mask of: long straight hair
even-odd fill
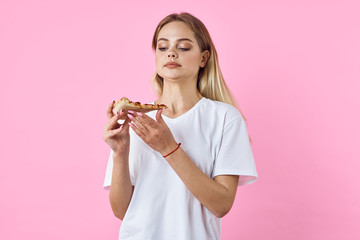
[[[197,88],[201,95],[212,100],[227,103],[237,108],[240,112],[246,123],[247,121],[239,106],[225,82],[219,66],[218,57],[215,47],[208,31],[204,24],[196,17],[186,12],[170,14],[160,21],[154,33],[152,43],[152,49],[156,52],[157,41],[160,30],[167,24],[174,21],[180,21],[185,23],[192,31],[202,52],[206,50],[210,51],[210,56],[205,67],[199,69],[197,80]],[[152,84],[158,96],[162,96],[164,83],[163,78],[155,72],[152,79]],[[250,142],[252,142],[251,138],[249,137]]]

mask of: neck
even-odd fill
[[[169,117],[176,117],[181,115],[192,108],[202,97],[196,86],[196,81],[185,82],[172,82],[164,80],[163,93],[155,103],[160,103],[165,104],[168,108],[164,110],[163,114]]]

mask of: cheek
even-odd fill
[[[187,61],[189,65],[191,65],[192,68],[197,69],[200,67],[200,60],[201,60],[199,55],[195,54],[193,55],[191,55],[187,56],[186,62]]]
[[[157,52],[155,55],[155,64],[157,67],[159,63],[160,65],[161,59],[161,58],[159,54]]]
[[[155,54],[155,64],[156,72],[159,73],[162,71],[163,62],[160,60],[162,59],[160,54]]]
[[[201,56],[198,54],[190,54],[192,55],[188,55],[187,58],[188,61],[194,64],[198,64],[200,62]]]

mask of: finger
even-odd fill
[[[128,110],[128,113],[134,116],[135,116],[136,119],[144,125],[146,124],[146,123],[142,117],[144,114],[144,113],[132,111],[133,110]]]
[[[142,133],[133,123],[129,122],[128,124],[139,137],[145,141],[145,136],[146,138],[145,134]]]
[[[124,129],[124,130],[128,131],[129,129],[129,124],[131,121],[132,120],[128,117],[127,116],[123,124],[122,125]]]
[[[163,109],[159,109],[161,110],[158,110],[156,114],[156,118],[157,122],[161,123],[161,124],[165,123],[165,122],[162,117],[162,115]]]
[[[130,110],[127,112],[132,113],[133,116],[135,114],[137,119],[145,125],[146,125],[149,130],[152,127],[156,127],[157,122],[153,119],[147,115],[143,113],[131,111]]]
[[[128,133],[129,129],[129,124],[127,123],[131,122],[131,118],[130,120],[128,117],[126,117],[123,124],[119,124],[120,126],[120,127],[107,131],[110,132],[112,135],[112,132],[114,136],[115,135],[123,131],[127,131]],[[120,116],[119,118],[121,117],[119,113],[119,117]],[[123,111],[122,109],[121,111]]]
[[[120,113],[115,115],[110,119],[105,128],[107,130],[113,130],[114,128],[118,128],[120,124],[117,121],[124,116],[125,112],[122,110],[121,109]]]
[[[109,119],[113,117],[114,115],[112,111],[114,103],[115,103],[115,100],[113,100],[109,105],[106,113],[108,118]]]
[[[131,121],[127,116],[123,124],[117,124],[120,125],[119,127],[110,129],[111,128],[105,128],[104,133],[104,139],[112,137],[118,134],[123,131],[129,132],[129,127],[128,123]],[[116,117],[116,116],[117,115],[113,116]]]
[[[140,131],[146,135],[147,133],[148,135],[149,130],[146,126],[146,123],[142,122],[138,120],[139,117],[138,115],[138,118],[137,118],[131,114],[127,114],[128,118],[132,119],[131,120]]]
[[[111,138],[115,136],[123,131],[125,131],[124,127],[122,126],[119,127],[119,128],[112,130],[107,131],[104,135],[104,140]]]

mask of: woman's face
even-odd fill
[[[161,29],[158,35],[155,55],[156,71],[162,78],[170,80],[183,79],[197,79],[197,75],[200,67],[205,67],[209,52],[207,51],[201,52],[200,48],[194,36],[193,32],[189,29],[185,23],[179,21],[175,21],[167,24]]]

